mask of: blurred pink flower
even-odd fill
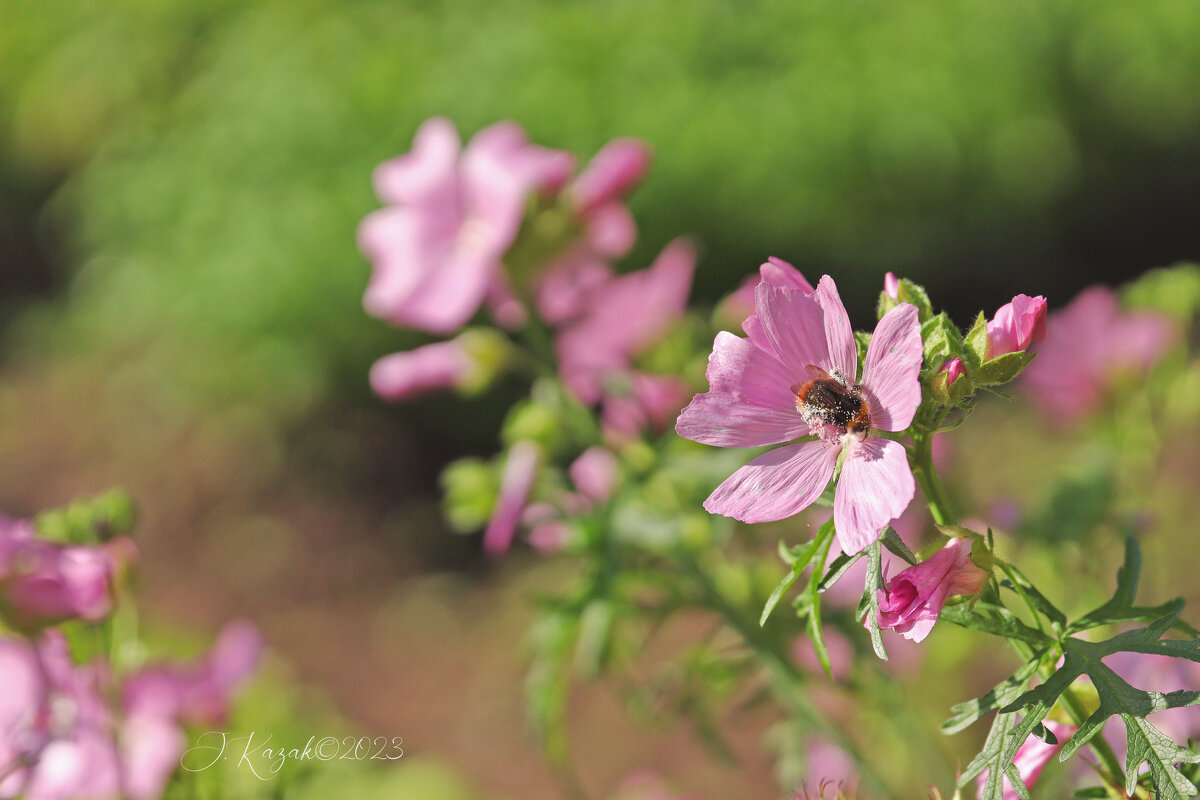
[[[854,648],[849,639],[836,628],[826,627],[822,633],[830,658],[830,665],[833,680],[841,682],[849,676],[854,659]],[[791,658],[800,666],[813,675],[824,675],[823,669],[817,656],[811,639],[807,636],[797,636],[791,641]]]
[[[622,781],[618,788],[613,800],[698,800],[694,796],[686,797],[670,789],[660,777],[650,770],[640,770],[629,775]]]
[[[1134,687],[1140,689],[1165,693],[1182,690],[1196,690],[1200,685],[1200,664],[1183,659],[1153,654],[1126,652],[1119,652],[1104,658],[1104,663]],[[1157,711],[1148,718],[1150,722],[1177,743],[1185,743],[1190,739],[1200,738],[1200,705]],[[1126,748],[1125,732],[1122,723],[1110,720],[1111,725],[1106,724],[1104,732],[1120,755]]]
[[[892,299],[898,299],[899,285],[899,279],[891,272],[886,272],[884,282],[884,292]]]
[[[375,362],[370,371],[370,382],[373,389],[380,397],[392,401],[405,401],[433,392],[455,388],[461,385],[470,374],[473,364],[472,359],[457,339],[421,346],[409,351],[395,353],[384,357]]]
[[[479,131],[463,151],[454,125],[441,117],[425,122],[416,134],[412,151],[382,164],[375,172],[375,189],[385,207],[368,215],[359,228],[359,245],[374,267],[363,302],[368,312],[394,324],[445,334],[462,327],[490,295],[505,309],[507,295],[500,261],[517,236],[530,194],[557,191],[568,178],[573,163],[568,153],[531,145],[518,125],[504,121]]]
[[[987,324],[988,347],[987,358],[991,359],[1009,353],[1025,351],[1031,343],[1042,341],[1046,335],[1046,299],[1041,296],[1035,297],[1019,294],[1013,300],[1001,307]]]
[[[613,381],[620,386],[609,386],[603,401],[601,416],[602,427],[606,434],[617,439],[635,437],[642,429],[660,433],[666,429],[688,400],[689,388],[683,379],[673,376],[652,375],[634,371],[627,374],[627,381]]]
[[[1059,744],[1051,745],[1031,735],[1027,739],[1019,748],[1014,759],[1014,763],[1022,780],[1028,788],[1032,788],[1047,764],[1058,752],[1076,729],[1074,726],[1047,719],[1044,724],[1057,739]],[[1018,800],[1019,796],[1007,777],[1004,777],[1003,800]],[[977,791],[982,792],[988,776],[988,771],[984,771],[976,780]]]
[[[498,556],[506,552],[510,547],[536,478],[541,457],[539,448],[534,442],[522,440],[515,443],[510,449],[503,469],[498,497],[483,538],[483,548],[489,555]]]
[[[1021,376],[1024,385],[1038,404],[1051,415],[1063,419],[1073,419],[1090,411],[1099,403],[1115,378],[1124,372],[1143,374],[1156,362],[1179,333],[1169,318],[1150,312],[1121,312],[1116,294],[1105,286],[1095,286],[1083,291],[1066,307],[1049,317],[1046,340],[1037,348],[1038,356]]]
[[[592,159],[587,166],[568,187],[567,192],[574,206],[582,216],[587,216],[611,203],[618,202],[641,181],[650,164],[651,154],[647,145],[638,139],[622,138],[607,143]]]
[[[107,548],[100,546],[66,545],[38,539],[32,522],[0,517],[0,614],[15,627],[27,631],[70,619],[99,620],[108,614],[112,606],[112,582],[116,561]]]
[[[809,790],[820,791],[823,786],[836,787],[851,793],[858,777],[858,769],[852,757],[843,749],[823,739],[814,738],[809,741],[806,748],[806,779],[798,791],[805,792]]]
[[[619,475],[619,466],[617,458],[611,450],[600,446],[593,446],[580,455],[568,468],[568,473],[579,492],[593,502],[603,502],[609,498],[616,486]]]
[[[757,289],[755,323],[761,327],[762,344],[724,332],[717,335],[707,374],[711,390],[696,396],[680,416],[675,430],[683,437],[711,445],[743,447],[777,444],[815,433],[820,440],[780,447],[750,462],[719,486],[705,502],[705,509],[747,522],[777,521],[800,512],[819,497],[832,477],[839,454],[845,450],[846,456],[835,495],[834,516],[840,544],[847,553],[857,553],[877,539],[883,526],[903,512],[915,494],[915,484],[903,445],[890,439],[867,436],[869,428],[900,432],[908,427],[922,396],[918,376],[923,354],[916,308],[904,303],[889,311],[878,324],[866,356],[861,386],[855,382],[858,357],[853,331],[832,279],[825,275],[812,294],[762,281]]]
[[[922,641],[932,629],[948,598],[955,595],[973,595],[981,589],[987,578],[987,573],[970,562],[971,541],[964,538],[954,538],[930,558],[904,570],[889,581],[886,590],[879,590],[879,626],[885,629],[889,628],[916,642]]]

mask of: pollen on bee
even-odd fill
[[[869,409],[860,385],[851,383],[836,369],[831,374],[814,365],[805,368],[809,378],[806,382],[795,384],[792,388],[796,395],[796,408],[810,428],[823,439],[837,438],[848,433],[865,434],[870,426]]]

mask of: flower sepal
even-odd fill
[[[900,304],[907,303],[914,305],[918,311],[918,320],[923,324],[933,318],[932,304],[926,290],[921,286],[905,278],[896,279],[889,273],[890,279],[885,282],[885,289],[881,291],[877,305],[877,319],[882,319],[885,314]]]

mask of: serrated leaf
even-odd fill
[[[1041,650],[1011,676],[998,684],[986,693],[971,701],[955,705],[951,710],[955,715],[941,725],[942,733],[952,734],[964,729],[986,714],[1009,704],[1024,692],[1029,680],[1038,668],[1046,650]]]
[[[888,526],[885,530],[881,540],[884,545],[891,552],[904,560],[911,565],[917,565],[917,558],[911,550],[892,527]]]
[[[1011,758],[1005,759],[1006,743],[1015,722],[1015,714],[996,714],[982,749],[964,769],[957,782],[959,788],[965,787],[979,775],[987,771],[988,777],[977,795],[977,800],[1004,800],[1003,777],[1012,765]]]
[[[840,579],[858,560],[866,555],[866,551],[861,551],[852,555],[848,555],[844,552],[840,553],[829,566],[818,586],[818,591],[822,593],[826,591]]]
[[[789,549],[781,542],[779,546],[780,557],[791,566],[790,572],[784,576],[769,596],[764,606],[760,619],[760,627],[764,625],[784,594],[809,565],[813,563],[823,548],[827,554],[833,534],[833,523],[831,519],[821,527],[809,543]]]
[[[888,658],[883,642],[878,620],[879,607],[878,592],[885,589],[881,569],[881,544],[877,539],[868,549],[868,566],[863,595],[859,604],[858,617],[860,621],[865,618],[875,655],[886,662]]]
[[[985,602],[978,602],[971,611],[962,606],[945,607],[939,618],[961,627],[984,632],[1010,639],[1016,639],[1040,647],[1047,647],[1053,640],[1044,633],[1027,625],[1005,608]]]
[[[1034,608],[1053,623],[1056,631],[1060,631],[1067,622],[1065,614],[1046,598],[1015,566],[1005,564],[1004,569],[1010,580],[1000,584],[1020,594],[1027,604]]]

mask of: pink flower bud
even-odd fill
[[[965,373],[965,367],[961,359],[955,358],[945,362],[942,371],[947,373],[946,385],[948,387],[953,385],[955,381]]]
[[[372,366],[370,373],[370,382],[374,391],[385,399],[393,401],[404,401],[437,391],[451,389],[461,386],[472,369],[472,360],[458,339],[421,346],[409,351],[396,353],[383,357]]]
[[[1047,302],[1043,296],[1032,297],[1020,293],[1011,302],[1001,307],[987,324],[988,346],[987,355],[989,359],[1010,353],[1025,351],[1031,343],[1042,341],[1046,335],[1046,316]]]
[[[891,271],[885,274],[884,285],[884,291],[892,300],[898,300],[899,280]]]
[[[498,556],[506,552],[510,546],[533,486],[540,460],[539,446],[530,441],[518,441],[510,449],[503,471],[500,488],[495,507],[484,534],[483,543],[484,549],[489,555]]]
[[[27,631],[70,619],[99,620],[111,611],[114,556],[106,548],[77,545],[66,546],[37,539],[32,522],[0,519],[0,610],[14,626]]]
[[[907,568],[890,580],[886,591],[879,590],[879,624],[881,628],[890,628],[914,641],[920,642],[929,634],[948,598],[954,595],[973,595],[982,588],[988,573],[970,562],[971,541],[963,538],[953,538],[936,554],[918,564]]]
[[[645,143],[635,139],[624,138],[611,141],[598,152],[572,184],[569,191],[574,204],[581,215],[587,216],[596,209],[620,199],[639,183],[648,168],[651,156],[649,148]]]

